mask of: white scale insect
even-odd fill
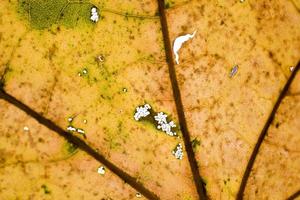
[[[85,134],[85,131],[83,129],[79,129],[79,127],[76,131],[81,134]]]
[[[97,172],[102,175],[106,174],[105,173],[105,168],[102,166],[98,168]]]
[[[137,192],[136,195],[137,198],[141,198],[142,197],[141,193]]]
[[[76,130],[77,129],[71,126],[68,126],[67,129],[67,131],[75,132]]]
[[[67,131],[80,133],[81,134],[85,134],[85,131],[83,129],[72,127],[74,126],[69,125],[67,128]]]
[[[172,153],[175,157],[177,159],[182,160],[183,158],[183,154],[182,145],[183,144],[179,143],[172,152]]]
[[[197,31],[194,31],[193,34],[188,34],[181,36],[177,37],[174,42],[173,47],[173,52],[175,56],[176,65],[177,64],[179,64],[179,57],[178,53],[184,42],[185,42],[193,38],[195,35]]]
[[[87,75],[86,74],[88,73],[87,69],[83,69],[82,73],[83,71],[83,74]]]

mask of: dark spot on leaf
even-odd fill
[[[44,190],[44,194],[51,194],[51,192],[48,187],[44,184],[40,187]]]

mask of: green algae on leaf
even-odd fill
[[[88,3],[69,3],[69,5],[65,8],[63,12],[61,12],[60,17],[58,22],[67,27],[73,27],[80,24],[81,23],[92,25],[92,23],[90,20],[90,15],[91,9],[93,6],[92,4]]]
[[[66,142],[65,145],[66,150],[68,154],[73,154],[77,152],[78,148],[76,145],[69,142]]]
[[[88,19],[90,19],[90,9],[94,6],[88,2],[82,1],[56,0],[32,0],[34,1],[26,0],[20,0],[19,3],[19,13],[26,17],[29,21],[32,27],[36,29],[43,29],[48,28],[55,24],[63,25],[67,27],[74,27],[80,23],[84,23],[92,26],[92,22]]]
[[[193,149],[195,150],[193,151],[197,150],[201,143],[201,141],[197,138],[196,138],[191,141]]]

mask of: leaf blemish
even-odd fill
[[[51,192],[47,186],[47,185],[43,184],[41,187],[43,190],[45,195],[46,194],[51,194]]]

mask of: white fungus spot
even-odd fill
[[[29,131],[29,127],[25,126],[24,126],[23,130],[25,131]]]
[[[67,129],[67,131],[75,132],[76,130],[77,129],[72,126],[68,126]]]
[[[166,133],[167,135],[172,136],[176,136],[176,132],[172,132],[172,131],[171,129],[177,126],[175,124],[173,121],[170,121],[170,122],[158,125],[157,128],[160,129]]]
[[[149,109],[151,109],[151,106],[148,104],[143,105],[145,106],[140,106],[136,108],[136,111],[134,115],[134,119],[137,121],[141,120],[140,119],[140,118],[148,116],[150,113]]]
[[[137,198],[141,198],[142,197],[141,193],[137,192],[136,195]]]
[[[88,73],[87,69],[83,69],[82,73],[86,75]]]
[[[231,78],[237,74],[238,70],[238,65],[235,65],[231,70],[229,75],[230,77]]]
[[[85,134],[85,131],[83,129],[79,129],[79,127],[76,131],[81,134]]]
[[[188,41],[189,40],[194,37],[197,31],[194,31],[193,34],[188,34],[181,36],[177,37],[174,42],[173,47],[173,52],[175,56],[176,65],[177,64],[179,64],[179,57],[178,52],[182,46],[184,42]]]
[[[158,112],[154,117],[154,119],[157,123],[157,129],[159,129],[166,133],[167,135],[172,136],[177,136],[176,132],[173,132],[171,129],[176,127],[175,123],[172,121],[168,122],[167,119],[167,114],[166,114],[162,112]],[[136,108],[136,111],[134,115],[134,119],[138,122],[141,118],[146,117],[149,115],[150,115],[150,111],[151,107],[149,104],[145,104],[144,106],[140,106]]]
[[[105,173],[105,168],[102,166],[98,168],[97,172],[102,175],[106,174]]]
[[[179,143],[172,152],[172,153],[175,157],[177,159],[182,160],[183,158],[183,152],[181,143]]]
[[[94,22],[97,22],[99,20],[99,16],[97,10],[97,8],[93,7],[91,10],[91,15],[90,19]]]
[[[240,0],[241,3],[245,2],[245,0]]]
[[[154,119],[157,121],[158,125],[157,128],[160,129],[166,133],[167,135],[174,136],[176,135],[176,132],[172,132],[172,128],[176,127],[175,123],[173,121],[167,122],[167,115],[165,113],[161,112],[159,112],[155,117],[154,115]]]
[[[72,122],[73,120],[72,116],[71,118],[70,116],[68,119],[69,122]]]
[[[162,112],[160,112],[155,116],[154,117],[154,118],[157,122],[159,124],[166,124],[167,122],[167,115]]]
[[[123,88],[123,92],[127,92],[128,91],[127,88]]]
[[[87,124],[87,120],[85,118],[83,121],[84,124]]]
[[[290,69],[291,73],[293,71],[295,67],[291,66]]]

